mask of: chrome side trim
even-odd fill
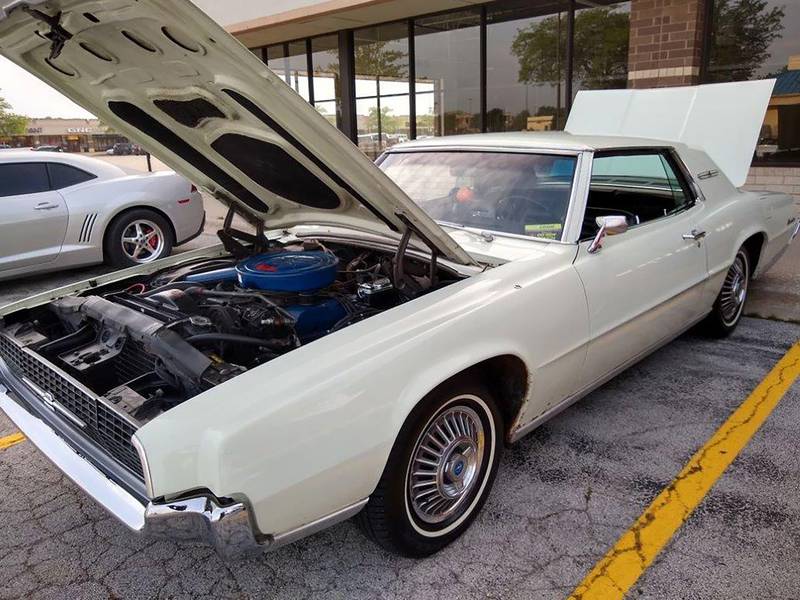
[[[317,533],[335,524],[348,519],[356,515],[368,502],[369,498],[365,498],[357,502],[328,515],[292,530],[279,534],[273,535],[270,550],[285,545],[292,543],[300,539]]]
[[[690,329],[704,319],[706,315],[702,315],[688,324],[675,335],[666,337],[638,354],[581,390],[567,397],[563,400],[512,433],[509,439],[509,443],[515,443],[541,425],[553,418],[590,393],[609,381],[628,368],[672,341]]]

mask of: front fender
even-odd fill
[[[554,249],[546,268],[533,270],[527,260],[513,262],[457,283],[400,306],[297,349],[194,398],[151,421],[136,433],[149,461],[154,496],[167,496],[202,487],[221,497],[242,494],[250,500],[261,532],[281,534],[367,497],[374,490],[395,439],[409,413],[428,392],[453,375],[485,359],[504,354],[518,355],[532,371],[584,343],[588,330],[585,314],[585,298],[579,287],[564,287],[578,281],[571,264],[574,248]],[[573,327],[563,328],[567,315],[573,319]],[[535,344],[537,334],[551,343]]]

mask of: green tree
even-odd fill
[[[416,117],[417,132],[418,136],[434,135],[435,117],[432,113],[427,113],[425,114],[418,114]]]
[[[769,48],[774,41],[781,38],[784,27],[782,23],[785,14],[784,7],[769,6],[767,0],[715,0],[713,20],[714,26],[709,61],[709,79],[716,82],[738,81],[751,79],[759,75],[758,71],[771,56]]]
[[[401,118],[392,115],[393,109],[387,106],[380,107],[380,120],[377,106],[371,106],[369,109],[367,122],[369,131],[377,131],[380,123],[380,129],[382,133],[396,133],[401,126]]]
[[[625,87],[627,83],[628,45],[630,25],[629,14],[605,8],[579,10],[575,16],[574,57],[574,78],[581,82],[583,87],[592,89]],[[519,30],[512,44],[512,53],[517,57],[519,64],[519,82],[527,84],[560,83],[566,69],[562,63],[566,54],[566,31],[558,16],[552,16]]]
[[[16,135],[21,135],[25,133],[28,121],[27,117],[11,112],[11,105],[2,97],[0,97],[0,137],[7,138]]]
[[[407,53],[402,51],[387,48],[388,42],[372,42],[357,45],[354,51],[356,74],[361,77],[371,76],[377,79],[402,78],[407,76],[407,67],[404,63],[407,58]]]

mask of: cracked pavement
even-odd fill
[[[225,564],[206,545],[139,539],[118,523],[56,470],[28,441],[0,451],[0,583],[0,599],[23,598],[292,598],[358,599],[363,598],[461,598],[564,599],[696,452],[750,393],[800,335],[800,326],[746,318],[731,338],[719,341],[689,333],[630,369],[506,451],[494,489],[480,516],[465,535],[438,555],[417,561],[389,555],[365,539],[351,521],[262,557]],[[796,384],[631,591],[631,597],[713,599],[728,597],[797,597],[800,578],[795,569],[800,551],[800,447],[795,441],[800,412],[800,384]],[[13,425],[0,415],[0,438],[15,432]]]

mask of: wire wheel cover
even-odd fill
[[[726,325],[730,325],[734,323],[739,316],[743,307],[747,295],[748,277],[748,264],[742,252],[739,252],[733,264],[726,275],[720,295],[720,308],[722,319]]]
[[[485,436],[483,424],[478,414],[470,408],[460,404],[449,408],[436,417],[421,434],[413,451],[406,485],[408,498],[416,517],[428,524],[441,523],[456,514],[479,483],[485,450]]]

